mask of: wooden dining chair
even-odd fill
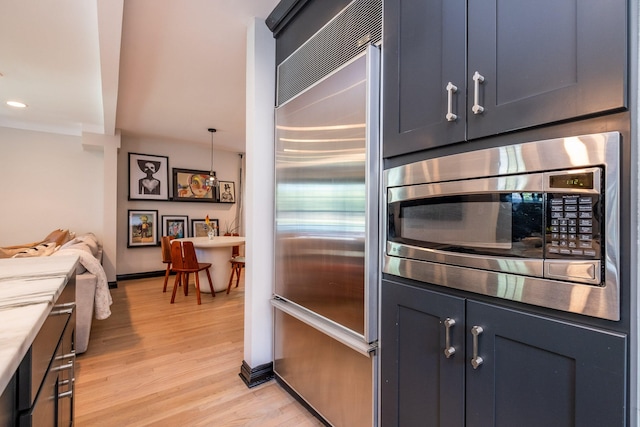
[[[231,267],[231,273],[226,293],[229,294],[233,280],[235,274],[236,276],[236,288],[238,287],[240,279],[241,272],[245,265],[245,256],[239,256],[239,246],[232,246],[232,258],[230,259]]]
[[[164,281],[163,292],[166,292],[168,280],[171,270],[171,266],[172,262],[171,257],[171,241],[175,238],[172,236],[162,236],[161,240],[162,262],[167,264]]]
[[[215,294],[210,273],[211,263],[199,263],[196,256],[193,242],[188,241],[182,242],[174,240],[171,245],[172,271],[176,272],[176,277],[172,294],[171,303],[174,303],[178,285],[182,284],[185,296],[188,296],[188,278],[190,273],[195,273],[195,283],[197,299],[197,305],[201,304],[199,272],[203,270],[206,272],[212,297],[215,297]]]

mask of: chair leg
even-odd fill
[[[231,268],[231,273],[228,284],[226,294],[229,294],[231,287],[235,271],[235,267],[232,263]]]
[[[185,278],[183,289],[185,297],[186,296],[188,296],[188,292],[189,276],[190,273],[185,273],[186,279]]]
[[[163,292],[166,292],[168,280],[170,274],[171,264],[167,264],[167,267],[164,280]]]
[[[197,272],[195,272],[195,281],[197,300],[197,304],[200,305],[201,305],[200,285],[199,280],[199,273]]]
[[[239,285],[240,277],[242,269],[243,269],[241,265],[238,265],[237,268],[237,274],[236,289]]]
[[[171,304],[173,304],[175,300],[176,293],[178,286],[178,285],[181,280],[182,274],[181,272],[177,272],[176,275],[176,277],[174,283],[172,295],[171,300]]]
[[[215,291],[213,287],[212,280],[209,269],[208,267],[207,269],[205,269],[207,276],[209,284],[210,289],[211,291],[212,297],[215,297]]]

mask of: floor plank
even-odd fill
[[[202,305],[197,305],[193,282],[186,297],[179,289],[175,304],[169,304],[171,292],[162,293],[162,277],[118,282],[118,288],[111,290],[114,301],[110,318],[100,321],[94,319],[88,351],[77,357],[76,375],[75,426],[259,426],[263,427],[282,426],[311,427],[324,425],[274,381],[249,389],[238,375],[243,358],[243,326],[244,282],[227,296],[223,291],[213,298],[207,293],[202,293]]]

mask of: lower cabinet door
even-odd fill
[[[465,359],[464,336],[464,299],[383,280],[382,293],[380,349],[381,365],[381,425],[385,427],[438,426],[464,426],[464,365]]]
[[[626,336],[551,319],[523,313],[479,302],[467,300],[467,353],[468,361],[466,369],[466,425],[470,427],[491,426],[499,427],[582,426],[625,426],[625,394]],[[475,327],[475,336],[469,332]]]

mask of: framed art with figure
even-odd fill
[[[228,181],[219,181],[219,189],[220,195],[219,202],[224,203],[235,203],[235,187],[234,182]]]
[[[169,176],[168,157],[136,153],[129,153],[129,200],[168,200],[169,196]]]
[[[128,210],[128,234],[127,247],[137,247],[158,246],[158,210]]]
[[[188,216],[168,215],[162,215],[163,232],[162,236],[170,236],[176,238],[183,238],[188,237]]]
[[[217,201],[216,196],[216,188],[209,185],[208,180],[211,172],[198,170],[173,168],[173,201],[188,201],[211,202]]]

